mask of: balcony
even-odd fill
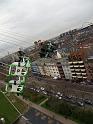
[[[81,73],[76,73],[77,75],[81,75]]]
[[[80,71],[80,69],[75,69],[75,71]]]
[[[82,75],[86,75],[86,73],[82,73]]]
[[[84,67],[84,65],[80,65],[80,67]]]
[[[83,79],[86,79],[88,77],[83,77]]]
[[[86,69],[81,69],[82,72],[86,71],[84,70]]]
[[[75,61],[77,62],[73,62],[73,64],[77,64],[79,62]]]
[[[74,78],[76,78],[76,76],[71,76]]]
[[[70,68],[74,67],[72,66],[74,65],[70,65]]]
[[[74,67],[79,67],[79,65],[74,65]]]
[[[72,64],[72,62],[67,62],[70,64]]]
[[[72,75],[76,73],[74,72],[73,72]]]
[[[77,76],[77,78],[82,78],[82,76]]]
[[[80,63],[80,64],[84,62],[82,61],[77,62]]]

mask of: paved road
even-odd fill
[[[32,120],[32,117],[30,116],[35,116],[33,118],[38,116],[39,116],[39,120],[40,122],[44,119],[41,118],[46,118],[44,122],[46,122],[44,123],[37,123],[38,122],[36,121],[35,121],[36,123],[32,123],[33,124],[58,124],[56,123],[61,124],[77,124],[77,123],[71,120],[67,119],[60,115],[56,114],[55,113],[48,110],[40,106],[35,104],[30,101],[28,101],[24,99],[21,97],[16,96],[19,98],[29,105],[31,107],[29,111],[25,114],[25,117],[30,119],[30,117],[32,122],[33,120],[34,122],[34,119]],[[53,123],[51,122],[52,123],[45,123],[48,122],[50,118],[51,121],[53,121]],[[31,113],[31,115],[29,114]],[[32,114],[33,112],[33,115]]]
[[[31,87],[32,83],[31,84],[32,81],[37,83],[37,86],[39,84],[44,85],[48,84],[47,85],[55,87],[55,90],[57,90],[61,92],[62,90],[65,94],[69,94],[69,93],[73,95],[73,94],[77,96],[82,97],[83,95],[87,98],[89,98],[93,100],[93,85],[82,85],[75,83],[70,82],[70,81],[61,80],[57,80],[42,78],[40,77],[41,80],[39,80],[35,77],[31,77],[28,82],[27,87]]]
[[[81,85],[78,83],[74,83],[70,81],[62,80],[54,80],[50,78],[46,78],[34,76],[32,76],[31,79],[34,80],[42,82],[46,83],[50,83],[54,85],[57,85],[66,87],[70,87],[78,90],[82,90],[88,92],[92,92],[93,94],[93,85]],[[29,79],[30,81],[30,78]],[[40,80],[38,80],[38,79],[39,79]]]

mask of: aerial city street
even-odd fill
[[[0,124],[93,124],[93,14],[93,0],[87,0],[86,1],[80,0],[65,0],[61,1],[53,0],[46,1],[40,0],[36,0],[32,1],[28,0],[20,0],[20,3],[18,0],[10,1],[5,0],[3,1],[1,0],[0,3],[1,10],[0,14],[1,18],[0,27]]]

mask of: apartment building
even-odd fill
[[[70,61],[69,64],[70,64],[70,68],[72,73],[72,79],[79,79],[82,80],[80,79],[84,80],[88,78],[87,77],[85,66],[83,61]]]
[[[39,59],[34,62],[37,64],[40,74],[41,75],[46,75],[46,73],[44,67],[44,63],[42,59]]]
[[[86,80],[87,79],[87,75],[84,61],[83,58],[84,60],[83,56],[84,57],[83,53],[80,51],[75,51],[77,52],[72,52],[69,57],[69,61],[70,67],[72,74],[72,79],[77,80],[81,80],[79,81]]]
[[[61,79],[65,79],[64,71],[63,70],[62,65],[60,61],[59,62],[58,60],[57,65],[60,75]]]
[[[72,78],[72,73],[70,67],[70,65],[68,61],[68,60],[67,56],[65,59],[64,57],[61,61],[62,67],[64,72],[65,78],[66,79],[67,79],[71,80]]]
[[[65,52],[67,53],[68,52],[75,51],[81,48],[78,47],[78,45],[82,44],[81,43],[85,45],[88,44],[92,44],[93,38],[93,24],[91,24],[85,27],[83,27],[79,29],[70,30],[61,34],[58,36],[54,38],[48,40],[51,41],[57,44],[58,48],[59,49],[60,49]],[[89,49],[86,50],[85,48],[85,52],[88,54],[92,52],[92,56],[93,55],[93,51]]]
[[[88,81],[93,81],[93,56],[92,56],[88,58],[85,64],[85,65],[87,76]]]
[[[54,63],[52,63],[48,62],[50,63],[45,63],[45,68],[47,77],[48,76],[55,77],[59,77],[60,78],[61,77],[57,66],[56,63],[52,62]]]
[[[44,70],[44,65],[38,65],[39,70],[41,75],[46,75],[45,71]]]
[[[50,77],[59,77],[60,78],[61,77],[56,63],[56,60],[51,58],[42,58],[42,59],[39,59],[33,63],[36,63],[37,66],[38,66],[38,68],[41,75],[51,76]],[[32,65],[32,68],[33,68],[33,65]],[[38,71],[36,70],[36,71]],[[37,73],[38,73],[38,72]]]

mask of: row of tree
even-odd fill
[[[58,103],[58,100],[52,97],[45,103],[46,108],[47,108],[59,114],[63,115],[67,118],[70,118],[77,121],[78,122],[84,124],[93,124],[93,111],[89,109],[79,108],[81,107],[74,106],[66,102],[60,101]]]

